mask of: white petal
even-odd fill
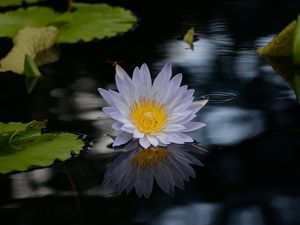
[[[121,78],[117,75],[116,74],[115,79],[118,90],[120,93],[120,94],[124,99],[125,100],[127,105],[131,105],[133,101],[133,94],[132,92],[133,86],[130,80]]]
[[[166,125],[166,126],[163,131],[166,132],[175,132],[184,130],[186,128],[182,125],[178,124],[169,124],[171,125]]]
[[[131,91],[134,95],[133,95],[135,103],[146,97],[144,89],[143,78],[138,67],[137,67],[134,69],[132,81],[133,87]]]
[[[142,82],[142,79],[139,68],[137,67],[136,66],[133,73],[132,82],[133,80],[133,85],[137,86],[139,87]]]
[[[129,114],[130,106],[126,104],[124,99],[120,93],[110,90],[109,91],[110,95],[111,94],[114,104],[123,115],[127,115]]]
[[[181,111],[187,109],[192,103],[194,99],[193,95],[194,91],[194,89],[185,90],[184,89],[180,90],[182,91],[181,97],[178,102],[178,98],[176,104],[173,104],[172,107],[170,102],[170,105],[167,107],[172,111]],[[176,91],[173,95],[177,95]]]
[[[174,95],[173,92],[171,96],[173,96],[172,100],[166,104],[166,106],[167,110],[171,111],[172,109],[178,105],[186,91],[185,88],[187,86],[183,86],[181,87],[175,91],[174,89]]]
[[[193,104],[189,106],[188,109],[189,110],[190,110],[195,114],[204,106],[202,105]]]
[[[179,112],[173,112],[173,111],[168,114],[168,122],[170,122],[170,124],[178,121],[187,116],[191,113],[193,112],[186,110],[185,111]]]
[[[103,107],[102,110],[106,115],[110,116],[110,114],[117,112],[119,112],[119,110],[115,107]]]
[[[98,88],[98,90],[100,94],[104,99],[107,103],[113,106],[114,104],[114,103],[110,94],[109,91],[106,90],[101,88]]]
[[[181,132],[190,132],[201,128],[207,125],[205,123],[197,122],[187,122],[189,123],[185,123],[184,126],[187,128]]]
[[[155,79],[153,83],[152,90],[151,88],[152,95],[153,97],[156,93],[160,93],[163,90],[165,90],[161,88],[164,87],[165,87],[170,79],[172,74],[172,71],[171,64],[167,63],[169,64],[166,64]]]
[[[140,145],[144,148],[146,149],[147,148],[151,145],[147,138],[145,137],[141,138],[139,140]]]
[[[172,123],[181,124],[185,125],[184,124],[190,121],[196,117],[196,114],[192,113],[194,112],[188,111],[183,111],[186,112],[184,116],[175,118],[172,120],[167,121],[171,124]]]
[[[156,134],[157,139],[163,144],[167,145],[170,144],[170,143],[169,139],[167,135],[163,133],[158,133],[160,134]]]
[[[152,84],[150,72],[148,67],[145,63],[141,66],[140,71],[140,75],[141,75],[143,79],[143,84],[145,92],[146,90],[146,95],[149,96],[150,94],[150,92]]]
[[[193,96],[195,91],[194,89],[188,89],[183,97],[184,98],[189,98]]]
[[[193,103],[194,105],[198,105],[203,106],[201,108],[205,105],[206,105],[209,100],[210,99],[203,99],[205,100],[194,101]]]
[[[169,98],[172,94],[173,93],[172,89],[172,85],[162,84],[160,88],[160,90],[155,97],[156,102],[158,102],[160,104],[165,104]]]
[[[110,112],[109,116],[114,119],[120,122],[125,124],[127,121],[125,117],[118,111],[115,112],[111,113]]]
[[[179,138],[175,135],[170,135],[169,139],[171,143],[182,144],[184,144],[184,141]]]
[[[135,129],[135,127],[131,124],[124,124],[121,128],[121,130],[125,131],[129,133],[133,133]]]
[[[172,109],[172,111],[177,112],[182,112],[182,111],[187,109],[192,103],[193,98],[189,98],[191,99],[182,99],[179,104]]]
[[[160,72],[157,77],[158,78],[169,81],[172,75],[172,67],[170,63],[167,63]]]
[[[117,64],[115,67],[116,72],[116,76],[117,74],[120,78],[124,79],[125,78],[129,78],[129,76],[123,68]]]
[[[124,124],[118,121],[117,121],[112,124],[112,128],[116,130],[120,130],[123,125]]]
[[[181,73],[176,75],[170,80],[172,81],[170,81],[173,87],[179,87],[182,81],[182,74]]]
[[[137,130],[134,130],[133,137],[136,138],[143,138],[144,136],[144,134]]]
[[[118,146],[119,146],[126,143],[131,139],[132,139],[132,134],[130,134],[126,132],[123,132],[117,136],[113,144],[113,147]]]
[[[146,135],[146,136],[148,140],[152,145],[156,147],[159,143],[158,139],[154,136],[150,135]]]
[[[185,134],[181,133],[176,133],[178,139],[181,139],[179,140],[185,142],[183,143],[188,142],[193,142],[194,140],[189,136]]]

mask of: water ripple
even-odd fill
[[[226,103],[232,101],[236,98],[238,97],[238,95],[233,93],[225,92],[214,92],[201,96],[201,99],[209,99],[209,103]]]

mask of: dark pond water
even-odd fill
[[[299,102],[294,92],[280,75],[275,72],[265,59],[257,55],[253,50],[267,42],[300,13],[300,3],[296,0],[219,0],[158,3],[151,1],[107,1],[129,8],[139,17],[138,25],[133,31],[107,40],[57,46],[61,53],[60,61],[40,68],[44,75],[30,95],[26,93],[24,78],[10,73],[0,74],[0,121],[26,121],[48,119],[48,130],[77,132],[84,134],[94,143],[92,149],[64,163],[56,163],[53,167],[22,173],[0,176],[0,224],[16,224],[20,225],[39,224],[107,224],[204,225],[220,224],[237,225],[295,225],[300,224],[300,112]],[[199,114],[197,119],[209,124],[192,136],[211,152],[202,160],[206,166],[202,168],[195,167],[197,178],[186,184],[186,190],[176,190],[173,197],[166,195],[157,186],[148,200],[138,198],[135,193],[116,195],[101,187],[104,171],[115,155],[107,146],[112,140],[103,134],[114,134],[111,128],[112,121],[104,116],[99,109],[106,104],[97,92],[97,87],[114,88],[114,68],[109,61],[118,61],[130,74],[134,67],[146,62],[155,75],[167,61],[172,63],[174,73],[184,73],[183,82],[196,90],[196,99],[210,97],[211,101]],[[195,27],[197,38],[192,52],[180,39],[191,26]],[[3,39],[2,55],[10,47],[10,41]]]

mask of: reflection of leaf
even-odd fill
[[[27,93],[30,94],[33,90],[37,83],[41,75],[40,71],[39,71],[37,66],[31,57],[32,56],[30,56],[26,54],[24,64],[24,73],[26,76],[26,82],[25,82]]]
[[[42,77],[38,76],[26,76],[25,83],[26,90],[29,95],[33,90],[37,84],[39,80]]]
[[[193,48],[193,44],[195,32],[194,31],[194,27],[191,27],[184,36],[183,41],[189,45],[192,50]]]
[[[294,34],[296,26],[296,21],[293,21],[287,26],[276,36],[272,39],[272,41],[265,46],[261,47],[262,48],[257,49],[257,52],[262,55],[271,56],[292,56],[293,46],[293,42]]]
[[[0,0],[0,7],[13,6],[14,6],[22,5],[23,1],[25,3],[35,3],[43,0]]]
[[[106,4],[95,4],[73,3],[74,12],[58,13],[54,12],[52,9],[45,7],[30,7],[26,9],[20,9],[0,14],[0,37],[12,37],[16,35],[17,31],[23,27],[28,26],[40,27],[50,24],[57,24],[61,30],[61,33],[57,41],[60,42],[68,42],[73,43],[80,40],[89,41],[95,38],[100,39],[113,36],[120,32],[125,32],[131,28],[136,21],[136,19],[131,12],[120,7],[112,7]]]
[[[300,14],[297,19],[297,22],[295,32],[293,46],[293,59],[295,63],[300,64]]]
[[[24,65],[25,55],[29,55],[33,59],[36,57],[37,53],[42,51],[53,46],[59,33],[57,28],[53,26],[51,26],[44,28],[40,28],[26,27],[19,31],[17,35],[14,39],[14,46],[7,56],[1,60],[1,64],[0,71],[12,71],[21,75],[24,71]]]
[[[78,154],[84,145],[83,141],[79,139],[77,135],[68,133],[41,133],[41,129],[45,126],[45,122],[38,122],[34,121],[29,123],[10,123],[6,124],[0,122],[0,173],[7,173],[15,170],[20,171],[26,170],[31,166],[48,166],[52,164],[55,159],[65,160],[71,157],[71,153]]]
[[[40,66],[55,62],[59,60],[60,54],[60,50],[58,48],[52,47],[54,48],[49,48],[42,51],[38,53],[37,54],[35,60],[34,60],[37,66]]]

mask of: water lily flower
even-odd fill
[[[128,142],[132,139],[138,139],[141,146],[146,149],[152,146],[163,146],[172,143],[182,144],[188,142],[193,142],[193,139],[185,133],[196,130],[205,126],[204,123],[191,121],[196,117],[196,113],[207,103],[207,100],[203,100],[193,103],[194,97],[193,98],[194,90],[189,88],[185,85],[181,87],[182,75],[178,74],[172,77],[172,70],[170,64],[166,64],[153,82],[147,65],[143,64],[141,68],[135,67],[132,78],[117,64],[115,78],[118,91],[108,90],[100,88],[98,90],[102,96],[110,106],[103,108],[103,112],[116,121],[112,126],[115,130],[121,131],[114,141],[113,146],[119,146]]]
[[[146,149],[142,148],[136,140],[135,143],[130,143],[133,149],[121,153],[112,163],[108,168],[104,176],[103,186],[106,188],[110,188],[119,193],[126,191],[127,194],[134,188],[139,197],[145,196],[146,198],[150,197],[153,187],[154,180],[163,191],[168,194],[173,194],[175,186],[183,190],[185,185],[184,182],[189,181],[191,177],[195,177],[195,173],[191,165],[197,165],[202,166],[203,164],[197,159],[196,154],[205,153],[205,149],[193,144],[187,144],[181,145],[175,144],[171,144],[166,147],[156,147],[152,146]]]

